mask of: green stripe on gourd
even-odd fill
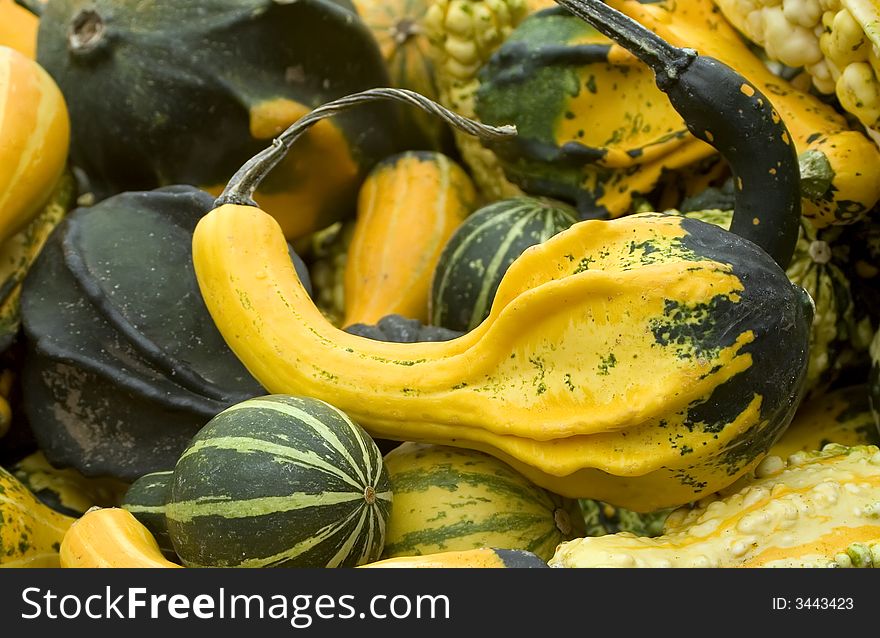
[[[848,278],[838,264],[832,250],[832,244],[838,237],[840,229],[833,227],[817,233],[806,220],[802,220],[799,237],[792,260],[785,272],[790,280],[805,289],[814,301],[816,308],[811,328],[809,362],[805,385],[808,396],[816,396],[825,391],[848,365],[854,361],[852,336],[858,330],[855,318],[855,308]],[[712,210],[686,212],[685,216],[717,225],[729,230],[732,211]]]
[[[293,567],[331,567],[360,565],[378,559],[384,544],[385,528],[391,505],[391,491],[382,457],[372,439],[342,412],[320,400],[282,395],[272,395],[241,402],[220,413],[196,435],[175,466],[166,516],[169,531],[175,550],[186,566]]]
[[[411,556],[488,547],[529,551],[547,561],[560,542],[583,535],[585,528],[576,500],[564,498],[537,486],[505,463],[486,454],[472,450],[408,442],[389,452],[385,458],[396,503],[390,519],[383,557]]]
[[[429,305],[429,317],[432,324],[459,331],[468,331],[480,324],[489,314],[496,290],[503,276],[514,260],[529,247],[543,242],[575,223],[577,219],[575,212],[564,204],[525,197],[497,201],[476,211],[459,227],[446,244],[435,269]]]
[[[156,540],[163,554],[169,559],[176,560],[177,557],[168,531],[166,519],[166,510],[171,494],[172,471],[162,471],[147,474],[133,482],[122,499],[121,507],[129,512],[142,524],[147,528]]]

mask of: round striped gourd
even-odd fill
[[[537,486],[502,461],[481,452],[445,446],[407,442],[388,453],[385,457],[395,501],[387,529],[383,558],[420,555],[485,548],[494,548],[529,551],[547,561],[559,543],[583,535],[585,528],[576,500],[564,498]]]
[[[121,507],[133,515],[138,522],[145,526],[156,541],[163,555],[170,559],[177,559],[168,530],[165,515],[166,507],[171,495],[172,471],[161,471],[144,475],[132,483],[122,499]]]
[[[466,172],[444,154],[426,151],[411,151],[387,158],[371,171],[360,190],[355,225],[347,256],[344,285],[345,311],[344,326],[356,323],[374,323],[387,314],[397,314],[422,321],[427,320],[431,279],[442,250],[455,231],[477,207],[477,192]]]
[[[178,461],[173,472],[170,500],[166,508],[168,531],[177,554],[187,567],[330,567],[353,566],[376,560],[382,552],[386,522],[391,508],[391,493],[383,461],[374,441],[342,412],[320,400],[282,395],[270,395],[241,402],[221,412],[200,430]]]
[[[456,231],[444,247],[434,272],[429,308],[430,323],[454,330],[468,331],[480,324],[489,314],[496,290],[507,269],[528,247],[541,243],[575,223],[577,219],[575,212],[564,204],[528,197],[517,197],[498,201],[483,207],[471,215]]]

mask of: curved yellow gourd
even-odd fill
[[[689,0],[685,2],[661,2],[644,4],[635,0],[609,0],[607,4],[637,20],[671,43],[696,49],[703,55],[715,57],[737,70],[769,98],[787,126],[799,155],[810,152],[826,159],[822,178],[829,180],[816,193],[805,193],[803,213],[817,230],[836,223],[851,223],[863,216],[880,200],[880,149],[864,134],[851,128],[844,117],[813,95],[799,90],[771,72],[761,59],[752,53],[733,27],[715,7],[712,0]]]
[[[749,477],[720,495],[701,501],[696,508],[681,508],[667,517],[663,537],[645,538],[626,533],[585,538],[560,544],[549,565],[556,567],[880,567],[880,448],[873,446],[848,447],[832,444],[816,452],[795,454],[785,463],[778,456],[767,457],[758,468],[755,477]]]
[[[0,46],[0,243],[4,242],[30,222],[48,200],[66,165],[70,135],[69,118],[64,98],[54,81],[37,63],[11,48]]]
[[[70,527],[61,544],[60,555],[60,566],[64,568],[177,568],[182,567],[165,559],[157,543],[148,530],[127,511],[119,508],[96,508],[87,512]]]
[[[26,568],[59,567],[59,547],[63,538],[75,519],[58,513],[41,503],[26,487],[7,471],[0,467],[0,568]]]
[[[565,496],[594,498],[643,512],[681,504],[729,484],[759,461],[759,443],[754,456],[738,453],[743,438],[773,436],[796,393],[799,378],[790,376],[806,359],[801,344],[809,323],[796,290],[775,265],[758,266],[770,257],[744,242],[732,250],[757,269],[751,283],[701,252],[721,238],[735,243],[736,236],[709,224],[658,214],[633,215],[609,222],[585,221],[526,251],[505,273],[488,318],[471,332],[448,342],[405,344],[379,342],[346,333],[332,326],[310,300],[293,267],[281,229],[272,217],[254,207],[226,203],[200,220],[193,238],[193,258],[200,289],[214,321],[232,350],[268,391],[321,398],[346,412],[374,436],[468,447],[498,456],[541,486]],[[781,320],[780,331],[797,330],[771,363],[787,372],[765,390],[757,390],[773,376],[762,370],[744,404],[712,416],[712,427],[693,427],[689,410],[705,402],[716,387],[749,370],[755,357],[771,345],[761,333]],[[698,341],[716,320],[737,328],[723,330],[724,342],[705,349],[688,336],[672,337],[680,320]],[[773,281],[774,309],[754,301],[771,293],[750,288]],[[645,357],[650,361],[651,374],[645,375]],[[776,357],[794,357],[786,365]]]
[[[357,216],[347,256],[344,282],[345,314],[343,325],[357,323],[374,324],[385,315],[396,314],[426,322],[428,315],[428,299],[434,269],[447,240],[464,220],[477,206],[476,190],[464,170],[443,154],[432,152],[407,152],[387,159],[373,169],[360,189]]]

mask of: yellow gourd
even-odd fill
[[[149,531],[126,510],[118,508],[94,508],[77,520],[64,536],[60,551],[60,566],[64,568],[177,568],[182,566],[167,560]]]
[[[0,245],[27,225],[49,199],[65,168],[70,136],[69,118],[63,95],[51,77],[36,62],[11,48],[0,46],[0,111],[3,115],[0,125]]]

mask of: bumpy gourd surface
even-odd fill
[[[820,452],[794,454],[785,464],[779,457],[767,457],[757,469],[755,480],[742,482],[739,490],[702,501],[695,509],[682,508],[670,515],[666,522],[664,536],[648,539],[625,533],[577,540],[562,544],[549,564],[553,567],[861,567],[880,566],[880,448],[873,446],[847,447],[829,444]]]
[[[384,343],[347,334],[332,326],[308,298],[291,265],[282,233],[270,216],[252,207],[225,205],[203,217],[194,236],[194,263],[204,299],[222,335],[250,371],[269,391],[324,399],[343,410],[376,437],[466,446],[499,456],[541,486],[566,496],[595,498],[642,512],[684,503],[727,485],[753,466],[792,416],[804,370],[810,317],[809,301],[767,254],[740,237],[703,222],[658,214],[633,215],[609,222],[585,221],[524,252],[504,275],[487,321],[463,337],[440,343]]]

